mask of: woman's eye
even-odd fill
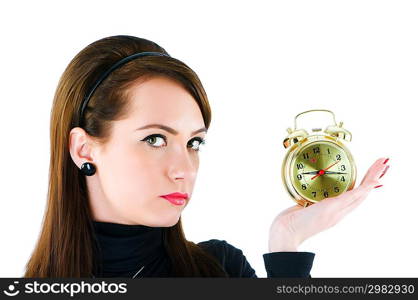
[[[158,148],[162,146],[165,142],[165,137],[161,135],[157,134],[153,134],[155,135],[151,135],[142,140],[142,141],[146,141],[153,147]]]
[[[166,140],[165,136],[158,134],[154,134],[149,136],[140,141],[145,141],[149,143],[152,147],[156,149],[160,148],[165,144]],[[200,151],[200,145],[205,144],[205,140],[199,137],[197,137],[188,142],[188,147],[191,148],[196,151]]]
[[[200,150],[201,145],[205,144],[205,140],[204,140],[201,138],[195,138],[191,140],[191,148],[192,148],[196,151],[200,151],[201,149]],[[196,147],[198,148],[193,148]]]

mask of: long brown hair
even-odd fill
[[[104,38],[94,42],[86,47],[73,58],[60,78],[53,101],[50,124],[50,147],[51,147],[47,203],[41,231],[37,244],[26,266],[25,277],[91,277],[96,267],[94,249],[92,215],[89,204],[86,180],[72,159],[69,152],[69,132],[80,122],[78,114],[82,101],[88,90],[101,74],[117,61],[134,53],[148,51],[167,53],[164,49],[152,41],[132,36],[119,35]],[[99,142],[106,144],[110,135],[111,121],[119,120],[128,114],[129,88],[140,78],[163,75],[175,80],[192,94],[201,111],[207,129],[211,121],[211,111],[205,91],[196,73],[182,62],[174,58],[161,56],[150,56],[133,60],[114,71],[104,80],[92,96],[84,113],[84,131]],[[229,277],[217,260],[194,243],[186,240],[180,219],[176,225],[164,228],[164,245],[172,264],[172,276],[182,277]]]

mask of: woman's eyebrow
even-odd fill
[[[144,129],[153,128],[158,128],[166,131],[174,135],[177,135],[178,133],[176,130],[170,127],[160,124],[151,124],[135,129],[135,131]],[[198,134],[196,133],[203,132],[207,132],[207,128],[205,127],[202,128],[192,132],[191,135]]]

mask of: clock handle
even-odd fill
[[[334,126],[337,126],[336,119],[335,121],[335,116],[333,112],[329,110],[321,109],[312,109],[314,110],[309,110],[298,114],[298,115],[295,116],[294,123],[294,130],[298,129],[297,128],[297,124],[296,121],[299,116],[303,114],[311,112],[318,111],[328,112],[332,114],[334,122]]]
[[[352,139],[352,135],[349,131],[344,128],[342,128],[343,122],[339,122],[337,126],[334,113],[332,111],[323,109],[312,109],[314,110],[310,110],[300,113],[295,117],[294,122],[294,126],[295,126],[294,130],[288,129],[289,133],[293,132],[297,132],[300,130],[297,130],[297,125],[296,121],[299,116],[305,113],[313,112],[315,111],[319,111],[328,112],[332,114],[334,122],[334,124],[327,127],[324,131],[324,133],[326,133],[330,135],[331,136],[345,140],[350,142]],[[320,131],[320,129],[317,129],[313,131]]]

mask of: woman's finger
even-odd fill
[[[366,174],[360,184],[361,185],[366,184],[369,182],[378,180],[381,176],[382,174],[385,170],[387,166],[388,158],[378,158],[380,159],[376,160],[368,170]]]

